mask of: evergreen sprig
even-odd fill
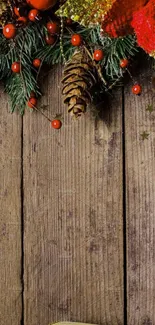
[[[38,82],[38,76],[40,71],[36,71],[32,64],[34,58],[40,58],[43,64],[54,65],[59,63],[63,63],[63,56],[65,56],[66,60],[70,59],[76,49],[71,43],[71,35],[77,33],[81,35],[83,39],[83,43],[92,55],[95,49],[99,48],[103,50],[104,54],[104,58],[101,65],[101,71],[108,82],[112,83],[123,75],[123,71],[120,67],[120,60],[126,58],[133,57],[136,53],[137,50],[134,36],[130,35],[123,38],[112,39],[101,35],[99,26],[96,27],[86,28],[73,23],[72,28],[64,27],[62,40],[62,44],[60,44],[60,40],[59,36],[56,37],[55,45],[47,45],[45,40],[47,33],[46,25],[44,21],[37,23],[29,23],[25,28],[19,28],[16,37],[10,40],[7,39],[0,33],[0,77],[4,82],[5,88],[11,99],[11,110],[13,112],[17,108],[22,114],[32,91],[39,97],[40,93]],[[22,67],[20,74],[15,74],[11,72],[11,67],[12,63],[17,61],[20,62]],[[63,55],[62,52],[61,45],[63,48]]]

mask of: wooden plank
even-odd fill
[[[145,69],[139,79],[142,84],[143,92],[140,97],[135,97],[131,92],[131,85],[128,85],[125,94],[125,127],[126,149],[126,171],[127,203],[127,244],[128,298],[128,325],[148,325],[155,324],[155,257],[154,253],[155,241],[155,152],[154,148],[155,140],[155,112],[150,113],[147,109],[149,105],[153,104],[153,86],[151,82],[152,71]],[[142,134],[149,133],[148,139],[143,140]]]
[[[62,113],[64,117],[62,129],[58,131],[51,129],[47,121],[37,113],[27,114],[24,118],[24,199],[25,221],[25,324],[42,325],[62,320],[88,322],[88,323],[123,324],[123,232],[122,203],[122,156],[121,95],[119,91],[113,101],[113,105],[108,108],[103,107],[102,119],[94,121],[89,115],[74,122],[66,112],[61,100],[61,92],[60,87],[61,71],[56,71],[46,80],[45,89],[45,97],[41,105],[49,105],[47,112],[50,116],[50,110],[55,114]]]
[[[21,294],[22,290],[21,283],[21,195],[20,191],[21,181],[21,117],[15,114],[11,115],[8,111],[8,98],[3,93],[4,91],[1,86],[0,91],[0,167],[0,245],[0,324],[2,325],[6,324],[15,325],[20,325],[22,314],[22,299]]]

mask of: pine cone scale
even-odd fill
[[[70,74],[66,76],[62,79],[62,83],[65,85],[66,84],[72,83],[77,81],[81,82],[80,81],[87,83],[87,86],[91,88],[94,84],[94,80],[91,79],[89,75],[90,74],[83,73],[85,74],[81,74],[81,76],[74,74]]]

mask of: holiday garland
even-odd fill
[[[3,81],[5,88],[11,99],[11,109],[12,113],[17,108],[22,114],[26,107],[38,110],[37,105],[37,99],[41,94],[39,82],[43,69],[46,65],[50,66],[60,63],[64,64],[64,71],[62,79],[62,93],[69,112],[76,117],[78,117],[85,112],[89,103],[102,93],[110,91],[120,79],[125,72],[129,72],[129,65],[141,46],[150,56],[155,56],[155,0],[136,0],[136,2],[132,0],[68,0],[64,1],[50,0],[0,0],[0,23],[1,27],[0,38],[0,80]],[[137,83],[133,85],[132,92],[138,96],[141,92],[141,86]],[[60,128],[60,124],[55,127]]]

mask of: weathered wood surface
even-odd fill
[[[141,83],[145,79],[143,86],[143,95],[139,97],[132,97],[129,84],[126,88],[123,107],[122,93],[118,91],[110,101],[109,107],[104,109],[100,120],[91,118],[89,114],[85,120],[73,121],[67,114],[61,100],[60,80],[62,71],[56,71],[45,82],[45,95],[41,103],[42,106],[47,106],[46,113],[53,112],[53,116],[57,113],[64,115],[63,128],[57,132],[51,129],[47,120],[37,113],[26,113],[22,121],[21,116],[8,114],[6,96],[1,93],[0,102],[1,113],[0,146],[1,151],[0,160],[0,235],[0,325],[45,325],[49,323],[64,320],[77,321],[110,325],[155,325],[155,319],[155,256],[154,252],[155,242],[154,228],[155,176],[154,128],[155,112],[146,111],[148,104],[152,104],[154,93],[150,79],[150,74],[140,77]],[[144,131],[149,134],[147,139],[143,141],[141,135]],[[21,285],[24,278],[24,289]]]
[[[128,312],[128,325],[155,325],[155,111],[151,112],[148,111],[148,105],[154,105],[153,96],[154,98],[154,89],[151,81],[152,71],[145,69],[144,74],[140,78],[143,88],[143,95],[139,97],[135,97],[131,96],[129,85],[125,94],[125,139],[126,149],[125,153],[126,163],[126,184],[127,238],[127,266],[128,304],[127,308]],[[148,139],[143,140],[142,135],[145,131],[148,135]]]
[[[64,112],[59,89],[61,74],[55,71],[55,75],[51,76],[46,82],[45,89],[45,98],[42,102],[42,106],[49,104],[48,111],[53,110],[53,114],[60,113],[64,115],[63,128],[59,131],[55,131],[50,128],[48,122],[39,114],[27,114],[24,118],[24,208],[25,228],[24,237],[25,263],[25,324],[38,325],[46,325],[50,322],[65,320],[118,325],[123,323],[123,233],[122,190],[122,140],[121,111],[122,105],[120,92],[114,99],[115,105],[109,107],[109,111],[104,113],[103,120],[93,120],[89,117],[75,122]]]
[[[0,325],[20,325],[22,314],[22,296],[21,273],[21,196],[21,189],[20,191],[21,183],[21,117],[15,114],[13,115],[9,114],[8,109],[7,99],[3,92],[2,86],[0,89]]]

